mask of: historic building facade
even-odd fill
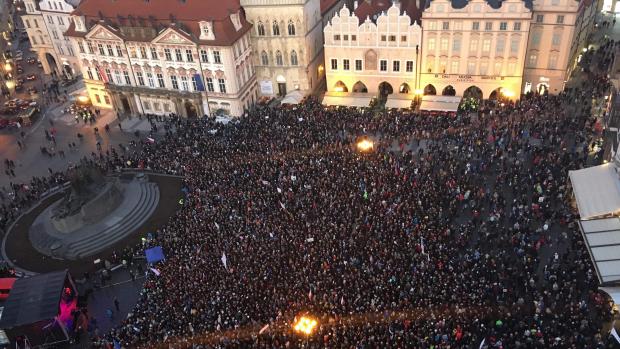
[[[323,38],[323,25],[325,20],[335,13],[341,6],[342,0],[241,0],[246,17],[254,26],[251,32],[252,43],[254,58],[261,95],[268,96],[283,96],[293,90],[308,92],[315,90],[324,77]]]
[[[125,0],[121,2],[113,0],[85,0],[73,13],[73,22],[66,35],[70,37],[80,61],[89,96],[95,105],[114,108],[119,114],[132,113],[166,114],[175,113],[184,116],[199,116],[220,113],[239,116],[254,103],[257,97],[257,84],[251,55],[250,36],[251,24],[246,21],[238,2],[225,2],[192,0],[178,1],[172,7],[169,0]]]
[[[425,94],[437,94],[484,98],[497,98],[501,96],[512,99],[518,97],[522,87],[524,62],[532,11],[532,2],[518,0],[496,1],[475,0],[467,1],[432,0],[422,14],[423,39],[422,58],[420,74],[421,86]]]
[[[546,91],[556,94],[563,90],[564,84],[567,79],[567,70],[570,63],[571,45],[575,37],[575,25],[579,8],[579,2],[574,0],[535,0],[533,4],[533,12],[524,71],[523,94],[532,91],[542,93]]]
[[[365,1],[360,4],[356,1],[353,12],[344,6],[324,29],[325,43],[326,81],[328,92],[372,93],[378,95],[402,94],[412,99],[418,84],[418,61],[422,36],[421,26],[414,21],[420,17],[415,2],[403,1],[399,3],[382,3]]]
[[[22,16],[22,20],[26,28],[32,46],[32,50],[36,52],[42,64],[45,73],[60,77],[71,78],[80,73],[80,69],[75,52],[69,38],[64,35],[71,23],[71,13],[79,4],[81,0],[52,0],[48,1],[26,0],[24,2],[26,14]]]

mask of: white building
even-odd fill
[[[77,7],[81,0],[24,0],[26,14],[22,18],[32,45],[32,50],[36,51],[43,66],[45,73],[70,78],[79,73],[80,71],[76,55],[69,40],[64,34],[71,23],[71,13]]]
[[[371,95],[387,97],[386,106],[409,107],[414,97],[414,92],[418,85],[418,59],[422,34],[421,27],[414,21],[420,17],[415,1],[389,2],[364,1],[359,4],[355,2],[353,13],[344,6],[324,29],[327,90],[326,104],[347,104],[348,99],[353,103],[367,106]],[[370,95],[362,100],[360,93],[367,93]]]
[[[316,90],[324,76],[323,39],[323,30],[324,18],[329,18],[335,11],[341,7],[342,0],[240,0],[247,18],[254,26],[251,33],[255,64],[260,87],[260,94],[267,96],[285,95],[289,92],[295,90],[306,92]]]
[[[431,95],[437,94],[481,98],[497,98],[501,96],[508,98],[517,98],[522,85],[524,61],[532,11],[532,2],[519,0],[494,1],[476,0],[468,1],[432,0],[422,14],[423,40],[420,80],[424,94]]]
[[[103,107],[112,107],[119,113],[139,113],[162,114],[176,113],[183,116],[198,116],[222,113],[239,116],[257,99],[257,85],[252,60],[249,33],[252,27],[246,20],[239,3],[234,1],[198,0],[175,1],[173,7],[170,0],[84,0],[73,14],[73,23],[66,34],[71,38],[80,61],[87,89],[93,104]]]
[[[564,84],[567,79],[567,71],[571,50],[571,45],[574,39],[575,29],[575,24],[579,7],[579,2],[574,0],[534,0],[533,14],[525,63],[523,93],[531,91],[542,93],[546,91],[556,94],[563,90]]]

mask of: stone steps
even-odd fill
[[[134,206],[121,218],[109,226],[92,235],[86,236],[82,239],[70,243],[66,249],[69,253],[65,257],[72,260],[84,258],[95,254],[105,249],[115,242],[122,240],[142,225],[151,215],[156,210],[160,194],[156,183],[142,182],[139,185],[139,198]]]

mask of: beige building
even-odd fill
[[[422,34],[421,27],[414,21],[420,16],[414,1],[405,1],[398,3],[364,1],[360,4],[355,2],[353,13],[344,6],[324,29],[325,43],[326,78],[328,95],[342,100],[353,97],[347,93],[365,93],[387,97],[389,107],[392,99],[400,99],[410,107],[418,84],[417,77],[418,58]],[[370,98],[366,99],[367,106]],[[363,97],[356,95],[358,99]]]
[[[580,3],[574,0],[536,0],[534,5],[524,72],[523,93],[531,91],[542,93],[546,91],[556,94],[563,90],[567,75],[571,50],[571,45],[574,39],[576,19]]]
[[[80,74],[80,70],[77,58],[69,39],[63,34],[69,27],[71,23],[71,12],[77,7],[81,0],[52,0],[48,1],[30,0],[24,0],[26,14],[22,16],[22,20],[26,28],[30,41],[32,45],[31,49],[37,53],[39,59],[42,63],[43,67],[45,73],[62,77],[71,78]]]
[[[260,94],[266,96],[285,96],[289,91],[298,90],[309,92],[315,90],[324,76],[323,39],[322,30],[325,17],[329,18],[339,7],[343,0],[241,0],[247,20],[254,25],[251,31],[252,45]]]
[[[423,42],[420,81],[424,94],[431,95],[435,94],[470,97],[495,98],[502,96],[513,99],[518,97],[522,85],[524,60],[532,11],[532,2],[518,0],[496,1],[475,0],[465,1],[433,0],[422,14]]]
[[[170,6],[169,0],[84,0],[74,12],[72,24],[66,34],[72,41],[80,62],[87,90],[91,100],[96,106],[113,108],[120,114],[164,114],[175,113],[182,116],[200,116],[221,113],[239,117],[257,99],[257,84],[252,62],[249,33],[252,27],[245,19],[239,3],[210,0],[184,0]]]

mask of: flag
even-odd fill
[[[214,221],[215,226],[217,229],[218,231],[220,228],[220,226],[215,222]]]
[[[147,142],[151,144],[154,144],[155,143],[155,139],[150,137],[147,137]]]
[[[277,188],[277,192],[280,193],[282,193],[282,189],[281,188]]]
[[[612,336],[616,339],[619,344],[620,342],[620,337],[615,328],[615,327],[612,326],[611,333]]]
[[[367,191],[364,191],[363,198],[367,200],[368,199],[368,195]]]
[[[268,181],[264,180],[262,180],[262,184],[265,185],[270,185],[270,183]]]
[[[259,334],[259,335],[263,333],[269,328],[269,324],[266,325],[260,329]]]
[[[284,204],[280,202],[279,203],[282,208],[282,209],[286,210],[286,208]]]
[[[226,270],[227,268],[227,258],[225,254],[225,252],[223,252],[221,259],[222,262],[225,268]]]
[[[105,73],[105,72],[98,64],[96,67],[98,73],[104,83],[109,83],[107,76]]]
[[[154,268],[150,268],[151,271],[157,276],[159,276],[161,273],[158,269]]]
[[[201,78],[200,74],[195,74],[194,77],[196,84],[196,89],[199,91],[205,91],[205,88]]]

